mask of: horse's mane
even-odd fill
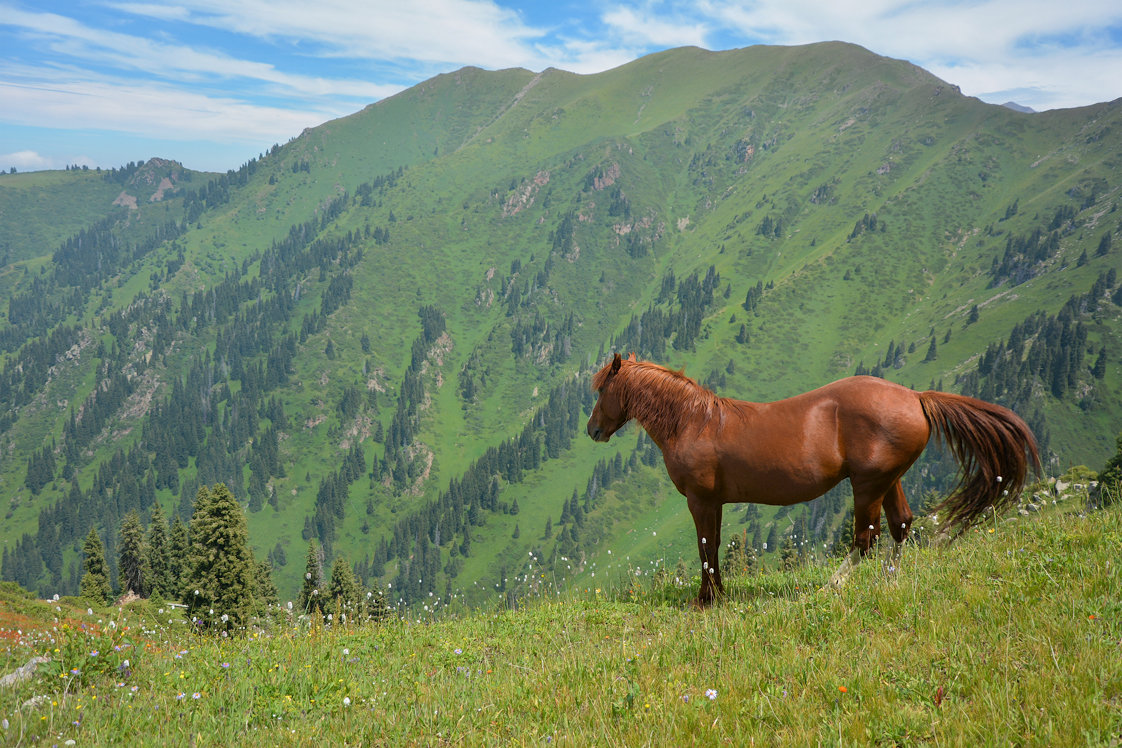
[[[658,443],[678,433],[684,422],[708,418],[713,414],[719,400],[717,395],[680,371],[675,371],[651,362],[624,360],[615,376],[615,384],[624,410],[633,418],[639,421],[651,437]],[[596,389],[603,387],[610,373],[609,365],[595,375],[592,386]]]

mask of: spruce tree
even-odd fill
[[[314,537],[309,543],[306,559],[306,565],[303,583],[298,603],[301,611],[310,614],[314,611],[323,612],[323,592],[324,588],[323,567],[323,552]]]
[[[187,526],[177,514],[170,525],[168,544],[168,563],[169,571],[168,586],[169,590],[167,595],[175,599],[184,600],[186,596],[189,569],[187,559],[189,547],[189,531]]]
[[[936,360],[937,356],[937,346],[935,338],[932,336],[926,355],[922,362],[930,362]]]
[[[781,568],[785,570],[790,570],[795,568],[798,564],[798,552],[795,541],[791,534],[785,534],[782,543],[780,550],[780,558]]]
[[[188,613],[199,627],[229,632],[242,628],[247,625],[256,605],[256,566],[249,547],[247,526],[245,514],[225,484],[217,483],[211,489],[199,488],[190,525],[189,568],[189,593],[186,600]]]
[[[80,582],[80,595],[95,604],[102,605],[110,603],[113,599],[113,594],[109,579],[109,571],[104,552],[104,547],[96,529],[91,528],[83,547],[85,573]]]
[[[746,544],[744,551],[744,571],[746,575],[756,574],[757,570],[758,557],[755,547]]]
[[[332,567],[329,589],[330,602],[328,612],[346,616],[346,620],[354,621],[360,616],[362,605],[362,599],[361,590],[349,562],[341,555],[336,557]]]
[[[148,597],[143,574],[145,551],[143,538],[144,532],[138,513],[134,510],[127,513],[121,522],[118,547],[119,573],[122,592],[131,592],[141,597]]]
[[[1122,498],[1122,432],[1116,439],[1116,453],[1106,463],[1098,476],[1099,482],[1099,502],[1102,507],[1119,502]]]
[[[849,507],[846,511],[837,532],[833,546],[830,551],[830,555],[839,556],[843,556],[848,554],[852,548],[854,537],[854,515],[853,508]]]
[[[721,566],[723,572],[726,577],[739,576],[745,571],[745,553],[742,535],[738,533],[733,533],[726,545],[723,564]]]
[[[259,562],[255,561],[256,571],[255,576],[257,581],[256,596],[259,612],[263,612],[266,607],[272,605],[279,605],[279,595],[272,577],[272,564],[267,560]]]
[[[391,614],[391,610],[386,599],[385,592],[376,584],[375,587],[366,593],[366,608],[365,612],[368,619],[375,621],[381,621],[387,619]]]
[[[173,597],[179,593],[171,584],[171,574],[169,554],[168,525],[158,503],[153,505],[145,550],[145,561],[143,571],[147,589],[147,595],[157,594],[162,597]]]

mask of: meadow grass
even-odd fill
[[[406,744],[811,745],[815,744],[1110,745],[1122,741],[1122,584],[1117,563],[1122,543],[1122,511],[1116,508],[1087,514],[1076,512],[993,523],[943,548],[909,548],[897,573],[888,576],[879,562],[863,563],[840,592],[819,591],[832,569],[825,563],[731,579],[727,600],[707,611],[690,606],[696,580],[622,576],[614,586],[531,600],[518,607],[375,624],[323,626],[281,612],[243,636],[226,639],[192,633],[181,617],[151,601],[88,612],[71,599],[49,604],[6,593],[0,605],[8,648],[0,657],[9,672],[37,653],[54,658],[33,682],[0,692],[4,744],[246,744]]]

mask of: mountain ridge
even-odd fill
[[[409,600],[505,586],[529,551],[580,577],[616,563],[607,550],[691,558],[687,519],[648,442],[634,433],[607,450],[581,439],[581,410],[591,403],[584,376],[616,348],[681,368],[720,393],[755,400],[777,399],[864,369],[919,388],[968,386],[1021,410],[1051,447],[1056,470],[1109,456],[1122,407],[1116,265],[1119,104],[1023,115],[978,101],[917,67],[840,42],[804,47],[666,51],[596,75],[468,68],[443,75],[296,137],[235,170],[194,180],[158,205],[167,222],[115,223],[93,238],[103,261],[63,248],[9,262],[0,276],[7,300],[0,395],[13,414],[0,439],[9,458],[0,472],[9,521],[4,550],[47,552],[24,586],[68,589],[80,559],[74,541],[97,525],[112,557],[115,524],[129,509],[189,512],[195,484],[226,480],[248,509],[257,556],[270,558],[282,593],[298,586],[293,566],[312,537],[357,563],[364,582],[409,585]],[[808,525],[801,538],[831,545],[844,527],[844,498],[836,495],[787,515],[729,509],[733,525],[765,536]],[[954,481],[934,455],[917,467],[908,490],[914,504]],[[574,499],[597,527],[570,522]],[[52,369],[49,381],[17,374]],[[70,503],[89,515],[66,520]]]

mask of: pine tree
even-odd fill
[[[1097,379],[1101,380],[1105,378],[1107,366],[1107,354],[1106,347],[1102,346],[1092,370],[1092,375]]]
[[[777,549],[777,528],[775,523],[773,522],[770,527],[763,549],[766,552],[775,552]]]
[[[272,578],[272,565],[267,561],[255,562],[257,586],[255,596],[258,603],[259,612],[264,612],[264,608],[271,605],[279,605],[279,594]]]
[[[743,539],[741,534],[737,533],[733,533],[726,545],[722,569],[726,577],[739,576],[745,571],[745,552]]]
[[[1112,238],[1109,231],[1102,236],[1102,237],[1096,251],[1096,257],[1100,257],[1104,256],[1110,252],[1112,244]]]
[[[366,609],[365,611],[367,618],[373,621],[382,621],[388,618],[391,614],[391,610],[389,606],[384,592],[379,586],[375,585],[375,587],[366,593]]]
[[[187,597],[188,615],[202,627],[228,632],[244,627],[255,608],[256,566],[249,547],[245,514],[225,484],[217,483],[211,489],[199,488],[190,525],[189,578],[190,593]]]
[[[937,346],[935,338],[932,336],[931,341],[923,362],[930,362],[936,360],[937,356]]]
[[[1122,432],[1116,439],[1116,454],[1108,460],[1099,474],[1099,486],[1100,504],[1104,506],[1119,502],[1122,498]]]
[[[854,515],[853,508],[849,507],[846,511],[837,532],[833,546],[830,550],[830,555],[839,556],[843,556],[849,553],[853,544],[854,536]]]
[[[343,556],[339,554],[333,563],[329,588],[329,612],[348,617],[342,620],[356,620],[360,614],[362,605],[361,590],[350,565]]]
[[[323,553],[317,541],[313,538],[309,543],[306,560],[306,565],[303,584],[299,599],[300,610],[311,615],[313,610],[323,613],[323,608],[321,592],[324,588]]]
[[[756,574],[758,567],[758,556],[755,547],[746,544],[744,551],[744,571],[746,575]]]
[[[83,547],[85,573],[80,583],[80,595],[93,603],[100,605],[109,604],[113,599],[113,594],[109,579],[109,570],[105,558],[104,547],[96,529],[91,528]]]
[[[798,551],[794,539],[790,534],[786,534],[783,539],[780,551],[780,558],[781,568],[785,570],[790,570],[795,568],[798,564]]]
[[[186,599],[186,594],[189,581],[188,576],[189,568],[188,564],[189,536],[189,531],[187,526],[177,514],[170,525],[168,543],[168,596],[181,600]]]
[[[134,510],[127,513],[121,523],[119,535],[118,553],[120,582],[123,591],[133,593],[141,597],[147,597],[148,593],[143,576],[143,570],[145,554],[142,525],[138,513]]]
[[[145,550],[145,561],[143,571],[148,595],[158,594],[162,597],[173,597],[179,592],[171,585],[171,573],[169,558],[168,526],[158,503],[153,505]]]

